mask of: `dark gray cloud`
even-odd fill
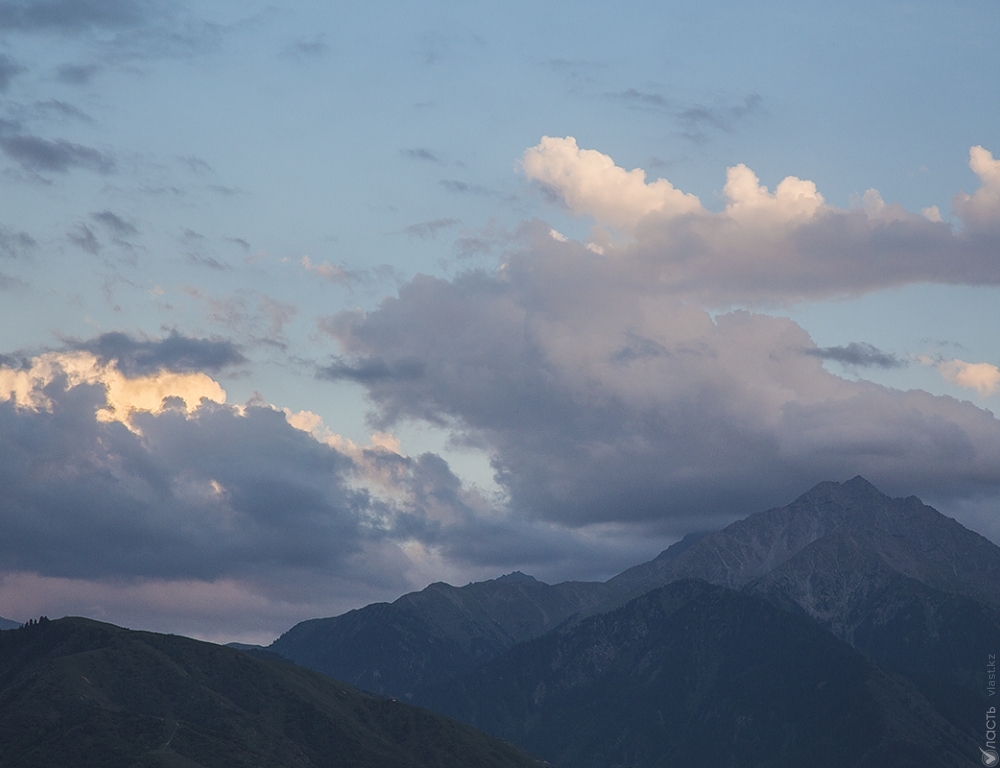
[[[58,67],[56,76],[60,82],[71,85],[85,85],[89,83],[93,77],[101,68],[96,65],[63,64]]]
[[[93,255],[97,255],[101,249],[101,244],[92,230],[86,224],[80,223],[71,230],[66,235],[70,241],[82,249]]]
[[[283,413],[269,406],[251,404],[239,409],[204,401],[195,411],[186,412],[181,398],[166,398],[163,412],[133,414],[132,428],[96,416],[107,404],[106,390],[98,383],[72,385],[65,376],[57,376],[42,387],[48,407],[31,409],[0,398],[0,524],[0,570],[96,582],[158,579],[211,582],[221,579],[237,580],[269,594],[291,599],[327,590],[331,581],[355,595],[378,583],[396,592],[409,586],[402,574],[410,563],[399,548],[400,542],[420,542],[441,552],[447,562],[462,567],[497,569],[537,566],[561,568],[599,559],[600,547],[519,519],[498,517],[478,493],[463,486],[442,458],[430,453],[411,458],[374,447],[348,455],[291,426]],[[96,347],[111,347],[118,361],[151,349],[129,338],[111,334],[98,339]],[[32,362],[0,356],[0,364],[22,371]],[[636,559],[611,556],[603,567],[612,569]],[[169,339],[150,353],[161,359]],[[175,344],[190,344],[193,340],[173,339]]]
[[[286,57],[299,61],[320,58],[326,55],[330,50],[329,46],[323,41],[324,34],[318,34],[310,39],[299,39],[292,42],[283,49],[282,54]]]
[[[0,93],[5,92],[9,87],[13,79],[26,69],[13,58],[4,54],[0,54]]]
[[[366,384],[387,380],[409,380],[420,378],[424,373],[424,364],[416,359],[404,359],[388,362],[378,357],[357,358],[350,361],[339,359],[327,366],[321,368],[318,372],[320,378],[332,381],[346,380]]]
[[[189,252],[186,256],[187,263],[197,266],[201,266],[220,271],[230,270],[232,267],[214,257],[197,253]]]
[[[105,226],[115,235],[121,237],[128,237],[137,235],[138,231],[134,226],[109,210],[90,214],[92,219],[99,222]]]
[[[212,580],[221,577],[266,578],[282,571],[336,572],[346,556],[358,550],[366,536],[362,515],[370,505],[365,495],[346,487],[351,460],[288,425],[282,413],[266,408],[250,408],[242,416],[225,407],[203,406],[194,419],[177,410],[138,418],[142,438],[118,422],[102,423],[94,418],[95,409],[103,404],[102,388],[82,385],[66,390],[57,383],[51,387],[52,412],[18,410],[9,402],[0,402],[0,449],[6,458],[0,469],[0,509],[5,535],[0,546],[0,569],[31,571],[43,575],[93,579],[150,577]],[[49,477],[43,484],[32,478]]]
[[[82,168],[104,174],[115,171],[115,163],[113,158],[93,148],[77,144],[64,140],[49,140],[30,135],[0,136],[0,147],[6,155],[29,171],[44,171],[65,173],[73,168]]]
[[[823,370],[822,354],[802,354],[815,346],[803,329],[790,320],[741,311],[713,315],[675,296],[627,253],[611,259],[554,239],[540,224],[521,253],[507,253],[501,270],[468,272],[450,280],[418,276],[372,312],[342,312],[323,321],[322,328],[339,342],[344,357],[324,372],[325,377],[361,382],[374,406],[373,425],[384,428],[409,421],[433,423],[451,429],[455,441],[485,450],[514,513],[567,526],[624,522],[676,533],[722,522],[719,518],[779,504],[820,480],[865,475],[891,493],[921,493],[938,498],[977,492],[1000,494],[1000,423],[988,410],[918,391],[901,392],[863,381],[850,381]],[[857,361],[878,361],[870,349],[854,348]]]
[[[30,252],[36,244],[36,241],[27,233],[23,231],[16,232],[0,227],[0,255],[9,258],[21,258]]]
[[[65,119],[74,119],[86,123],[92,123],[93,119],[87,114],[73,105],[63,101],[54,99],[47,100],[35,103],[36,110],[43,116]]]
[[[629,108],[653,111],[672,116],[681,128],[683,136],[697,143],[707,141],[710,129],[729,133],[734,130],[738,122],[762,109],[763,98],[757,94],[750,94],[737,104],[716,103],[712,105],[704,104],[684,104],[659,92],[631,88],[607,94],[609,98]]]
[[[136,0],[8,0],[0,3],[0,28],[9,31],[51,31],[63,33],[73,33],[91,29],[120,29],[139,26],[145,22],[156,7],[155,3]]]
[[[210,164],[198,157],[191,155],[178,158],[178,161],[188,168],[191,171],[198,174],[211,173],[213,169]]]
[[[674,110],[676,107],[676,103],[659,93],[642,91],[634,88],[630,88],[623,91],[609,94],[613,98],[629,106],[652,108],[660,110]]]
[[[906,361],[890,353],[885,352],[870,344],[865,343],[852,342],[845,346],[836,346],[804,350],[805,354],[812,355],[824,359],[830,360],[854,367],[879,367],[884,369],[906,367]]]
[[[758,94],[750,94],[742,102],[736,105],[722,106],[695,105],[682,110],[676,117],[683,128],[685,136],[694,141],[703,141],[707,139],[706,129],[711,128],[725,132],[733,132],[736,123],[747,116],[760,110],[763,99]]]
[[[405,156],[411,159],[421,160],[439,164],[443,162],[436,154],[425,148],[409,148],[401,151]]]
[[[458,224],[459,220],[452,218],[439,218],[433,220],[422,222],[405,227],[403,231],[408,235],[421,238],[434,237],[438,231],[452,227]]]
[[[449,179],[445,179],[440,182],[443,187],[450,192],[483,196],[493,196],[497,194],[496,191],[482,185],[476,184],[471,184],[459,180]]]
[[[177,372],[217,371],[248,362],[237,345],[227,339],[214,339],[194,338],[182,335],[175,330],[163,339],[138,339],[121,332],[105,333],[92,340],[68,342],[71,349],[86,350],[95,354],[105,363],[114,361],[119,369],[127,376],[149,375],[162,370]]]

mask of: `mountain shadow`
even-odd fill
[[[589,768],[679,766],[686,768],[797,768],[804,765],[834,768],[965,766],[979,754],[975,739],[952,726],[912,685],[879,669],[868,659],[806,618],[783,611],[759,598],[698,581],[681,581],[648,593],[617,610],[589,618],[572,627],[520,645],[472,673],[423,691],[421,698],[431,706],[538,753],[558,768]]]

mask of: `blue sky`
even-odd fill
[[[331,614],[443,579],[459,583],[520,569],[546,579],[606,578],[684,535],[790,499],[816,482],[862,474],[893,495],[916,494],[998,542],[1000,341],[1000,84],[995,76],[996,3],[640,3],[621,10],[597,3],[388,3],[339,9],[328,4],[176,3],[166,0],[0,1],[0,405],[6,458],[0,511],[9,542],[0,549],[0,616],[74,613],[209,638],[267,640],[302,618]]]

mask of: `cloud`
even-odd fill
[[[93,77],[101,68],[96,65],[63,64],[58,67],[56,76],[60,82],[71,85],[85,85],[89,83]]]
[[[438,231],[452,227],[458,224],[459,220],[452,218],[439,218],[432,220],[422,222],[405,227],[404,232],[409,236],[422,238],[435,237]]]
[[[240,406],[227,404],[223,389],[202,371],[166,371],[158,362],[178,359],[161,347],[110,334],[80,347],[111,348],[117,358],[103,358],[84,349],[46,353],[23,361],[0,356],[0,525],[0,600],[28,616],[43,605],[95,615],[124,623],[170,622],[161,629],[196,631],[209,625],[208,615],[221,611],[235,627],[274,634],[301,618],[332,613],[391,596],[442,575],[492,577],[500,567],[568,567],[588,559],[612,570],[635,557],[601,557],[601,543],[507,516],[475,489],[463,485],[440,456],[405,456],[391,434],[376,434],[369,445],[359,445],[329,431],[315,414],[278,409],[260,400]],[[118,364],[125,359],[140,369],[126,376]],[[252,607],[256,615],[241,618],[232,606]],[[173,344],[199,341],[173,338]]]
[[[702,143],[708,140],[709,129],[730,133],[735,129],[737,123],[746,117],[759,111],[763,100],[758,94],[750,94],[737,104],[720,104],[710,105],[702,104],[682,105],[675,100],[655,91],[643,91],[632,87],[623,91],[607,94],[612,99],[631,108],[653,111],[667,114],[675,118],[682,129],[682,135],[693,142]]]
[[[627,171],[599,151],[580,149],[574,138],[546,138],[523,154],[524,174],[576,215],[591,217],[596,225],[589,241],[565,244],[570,248],[600,250],[636,279],[654,280],[667,286],[669,291],[707,305],[784,303],[835,296],[853,295],[915,282],[984,285],[1000,285],[1000,264],[995,257],[1000,241],[1000,166],[985,149],[973,147],[971,164],[983,183],[974,194],[956,196],[954,204],[961,228],[943,222],[935,207],[916,214],[884,201],[876,190],[868,190],[853,208],[843,209],[827,204],[814,182],[788,175],[771,192],[746,165],[729,167],[723,189],[725,209],[716,213],[705,208],[696,196],[682,192],[663,178],[648,183],[642,169]]]
[[[513,514],[571,528],[602,524],[646,527],[663,535],[722,522],[720,517],[780,504],[820,480],[862,474],[891,493],[921,493],[939,499],[974,492],[1000,494],[1000,420],[971,404],[918,391],[901,392],[865,381],[850,381],[823,369],[824,357],[855,364],[889,364],[892,358],[866,345],[819,349],[800,326],[788,319],[741,311],[712,315],[648,274],[631,251],[616,250],[610,257],[552,239],[549,226],[537,221],[525,230],[520,251],[509,252],[498,269],[466,272],[450,280],[417,276],[372,311],[342,311],[325,319],[321,328],[339,343],[341,355],[322,375],[362,383],[373,406],[372,425],[385,430],[407,422],[435,424],[449,431],[455,444],[473,447],[488,455]]]
[[[340,265],[335,264],[325,261],[315,265],[308,256],[303,256],[300,262],[304,270],[315,274],[325,280],[338,284],[346,285],[357,279],[360,275],[350,272]]]
[[[713,128],[728,133],[733,131],[737,122],[745,117],[758,111],[763,100],[758,94],[750,94],[739,104],[727,107],[700,105],[696,105],[686,108],[678,114],[678,119],[684,130],[684,135],[693,141],[702,142],[707,139],[706,128]]]
[[[922,362],[932,365],[936,368],[945,380],[958,386],[975,390],[982,396],[988,396],[996,393],[1000,387],[1000,367],[987,363],[969,363],[960,359],[932,361],[928,358],[922,358]]]
[[[299,39],[294,41],[284,48],[282,52],[283,56],[299,61],[320,58],[329,53],[330,48],[323,40],[324,35],[318,34],[311,39]]]
[[[995,160],[990,152],[980,146],[975,146],[970,149],[969,166],[980,179],[981,187],[971,195],[960,193],[953,198],[953,208],[961,220],[969,227],[977,229],[997,229],[1000,225],[1000,160]]]
[[[103,224],[116,235],[121,237],[138,235],[138,231],[134,226],[109,210],[92,213],[91,218]]]
[[[0,147],[6,155],[29,171],[49,171],[63,173],[77,167],[105,174],[113,172],[115,168],[114,159],[93,148],[61,140],[52,141],[29,135],[0,136]]]
[[[27,233],[23,231],[16,232],[0,227],[0,256],[8,258],[22,258],[35,247],[36,241]]]
[[[90,29],[118,29],[137,26],[145,22],[154,6],[153,3],[135,0],[8,0],[0,3],[0,28],[10,31],[52,31],[64,33],[72,33]]]
[[[74,229],[67,232],[67,238],[77,246],[93,255],[97,255],[101,249],[101,245],[93,231],[86,225],[82,223],[78,223]]]
[[[69,389],[85,385],[96,385],[105,389],[105,406],[95,411],[97,422],[119,422],[134,430],[136,415],[141,412],[158,413],[179,407],[190,413],[205,400],[220,403],[225,402],[225,393],[219,385],[203,373],[176,373],[162,369],[151,375],[125,376],[117,366],[104,362],[88,352],[46,353],[34,359],[30,366],[14,368],[0,367],[0,401],[13,403],[19,410],[44,411],[53,412],[54,402],[47,390],[58,380],[65,380]]]
[[[64,120],[69,119],[74,119],[86,123],[92,123],[93,119],[81,110],[74,106],[66,102],[54,99],[50,99],[44,101],[36,102],[35,107],[39,113],[48,117],[55,115],[55,116]]]
[[[319,378],[334,381],[346,380],[366,384],[388,380],[410,380],[420,378],[424,373],[424,365],[417,359],[405,359],[389,362],[379,358],[369,357],[352,363],[339,359],[327,366],[321,368],[318,372]]]
[[[287,342],[284,329],[299,311],[296,305],[274,299],[261,292],[249,290],[239,290],[230,295],[217,298],[205,295],[197,287],[187,286],[184,290],[188,295],[205,303],[209,320],[226,328],[246,344],[264,344],[284,348]]]
[[[184,336],[173,330],[169,335],[161,339],[136,338],[121,332],[106,333],[87,341],[69,341],[70,349],[88,351],[96,355],[103,366],[114,363],[115,367],[127,376],[148,375],[163,371],[179,372],[218,371],[247,362],[237,345],[226,339],[201,339]]]
[[[16,60],[4,54],[0,54],[0,93],[4,92],[8,89],[13,78],[25,70]]]
[[[424,148],[409,148],[401,151],[405,156],[411,159],[421,160],[439,164],[443,162],[437,155],[428,149]]]
[[[611,158],[597,151],[580,149],[573,137],[559,138],[544,137],[538,146],[525,151],[522,162],[526,177],[538,182],[564,202],[571,212],[593,216],[601,223],[616,227],[631,228],[644,216],[655,211],[669,217],[696,212],[703,210],[696,196],[680,192],[663,178],[647,185],[645,172],[640,169],[628,171],[616,166]]]
[[[824,359],[830,360],[854,367],[865,367],[896,368],[905,366],[906,362],[894,355],[883,351],[870,344],[852,342],[845,346],[837,346],[804,350],[805,354],[812,355]]]
[[[443,187],[450,192],[460,194],[468,194],[489,197],[493,197],[498,195],[497,191],[488,187],[478,184],[471,184],[463,181],[451,179],[444,179],[440,183]]]

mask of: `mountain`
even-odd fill
[[[967,766],[978,754],[975,735],[961,732],[911,685],[883,670],[804,616],[787,613],[758,597],[687,579],[648,593],[622,607],[518,646],[463,677],[434,686],[421,697],[431,706],[535,752],[559,767],[584,768],[678,766],[688,768],[727,766],[882,768]]]
[[[457,588],[439,584],[389,604],[371,606],[344,616],[300,624],[270,647],[302,664],[345,677],[368,689],[382,691],[449,712],[528,748],[536,748],[557,765],[583,766],[591,753],[643,765],[646,759],[607,751],[643,714],[613,692],[613,687],[639,684],[646,657],[630,657],[637,668],[619,667],[596,704],[612,727],[581,709],[595,688],[553,697],[545,693],[557,684],[542,675],[531,682],[518,670],[531,668],[530,655],[553,645],[566,653],[578,630],[646,598],[656,590],[697,579],[745,600],[766,601],[769,611],[755,612],[756,620],[774,623],[774,610],[797,623],[788,630],[800,636],[803,623],[811,628],[814,658],[862,658],[877,677],[868,677],[865,689],[885,705],[910,697],[941,736],[943,745],[981,737],[983,710],[989,705],[983,683],[985,662],[1000,644],[1000,548],[914,498],[890,498],[859,476],[844,483],[822,482],[787,506],[756,513],[717,532],[689,535],[647,563],[631,568],[604,584],[543,585],[520,577],[515,590],[509,579]],[[712,646],[709,639],[696,640],[714,651],[688,656],[684,667],[667,667],[691,681],[715,679],[717,668],[735,664],[739,654],[761,651],[730,645]],[[674,710],[671,723],[688,722],[675,743],[649,742],[651,751],[674,749],[673,755],[699,733],[699,724],[718,715],[710,708]],[[778,682],[796,678],[809,656],[803,644],[800,655],[770,657],[761,661]],[[550,701],[537,707],[503,704],[511,686]],[[681,643],[667,619],[649,653]],[[574,734],[569,747],[539,738],[554,730]],[[610,640],[592,638],[591,654],[618,647]],[[882,715],[887,723],[903,723],[906,718],[892,706]],[[535,603],[545,594],[557,607],[540,613]],[[905,743],[885,730],[873,744]],[[800,694],[771,688],[772,701]],[[857,706],[868,706],[859,688],[850,695]],[[728,742],[734,754],[747,754],[747,745]],[[589,724],[583,731],[575,730],[576,717]],[[766,717],[764,704],[749,717]],[[694,695],[681,686],[678,697]],[[588,745],[581,753],[573,744]]]
[[[0,767],[154,768],[197,768],[201,766],[349,767],[376,766],[388,768],[460,768],[471,765],[498,768],[537,768],[537,761],[464,725],[393,700],[374,697],[310,671],[282,663],[267,662],[233,649],[174,636],[131,631],[85,619],[42,620],[0,634]]]
[[[915,498],[889,498],[860,476],[844,483],[822,482],[787,506],[756,513],[716,533],[705,535],[672,557],[670,548],[652,561],[629,569],[607,582],[625,600],[680,578],[695,578],[738,589],[770,574],[788,581],[798,579],[798,591],[804,609],[819,616],[820,608],[810,605],[811,593],[807,582],[822,558],[816,550],[836,548],[839,542],[851,541],[867,568],[874,563],[943,592],[964,596],[1000,609],[1000,548]],[[844,570],[856,573],[855,563]]]
[[[11,629],[15,629],[20,627],[20,622],[18,622],[1,617],[0,618],[0,630]]]
[[[391,603],[379,603],[335,617],[301,622],[277,639],[268,649],[302,665],[372,691],[409,699],[426,680],[462,673],[524,641],[541,635],[575,614],[594,610],[607,601],[610,592],[600,583],[568,582],[552,586],[518,572],[495,580],[470,584],[460,588],[437,582],[419,592],[408,594]]]
[[[654,560],[626,571],[608,582],[624,599],[682,578],[697,578],[754,593],[781,607],[808,616],[888,670],[904,674],[916,683],[925,696],[965,730],[978,725],[983,710],[982,661],[1000,645],[1000,548],[914,497],[890,498],[859,476],[842,484],[828,482],[819,484],[787,506],[754,514],[716,533],[702,536],[676,553],[667,550]]]

